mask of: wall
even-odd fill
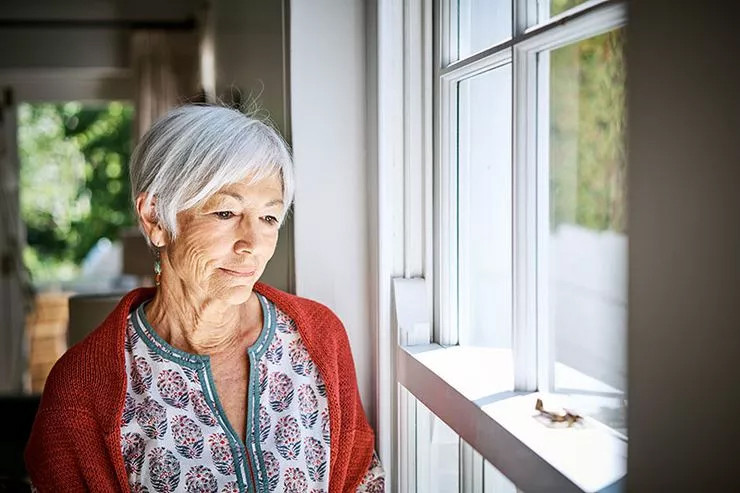
[[[292,1],[290,31],[291,109],[293,138],[297,175],[297,189],[295,222],[296,288],[299,295],[315,299],[329,306],[344,321],[352,346],[363,403],[372,424],[374,407],[372,365],[374,339],[369,321],[370,299],[367,174],[366,137],[365,8],[362,2],[338,0]]]
[[[740,431],[738,385],[740,381],[740,165],[740,64],[739,10],[732,2],[678,2],[670,0],[641,0],[630,3],[630,18],[627,30],[629,179],[630,224],[628,366],[629,422],[628,490],[637,492],[674,491],[737,491],[740,480],[737,466],[740,455]]]
[[[0,28],[0,83],[2,87],[13,87],[15,101],[41,101],[133,99],[133,87],[128,62],[129,53],[128,34],[124,31],[108,28],[80,28],[74,27],[56,28],[22,27],[16,26]]]
[[[198,0],[181,0],[177,2],[166,0],[66,0],[62,2],[55,0],[3,0],[0,17],[0,86],[12,86],[17,101],[35,101],[133,99],[133,90],[129,65],[129,32],[120,28],[134,22],[140,25],[175,24],[192,21]]]

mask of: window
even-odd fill
[[[413,451],[414,463],[405,478],[405,491],[416,491],[429,493],[468,492],[493,493],[517,493],[517,487],[479,454],[442,420],[433,413],[404,388],[400,387],[400,396],[403,401],[405,416],[413,425],[405,442]],[[410,455],[406,449],[406,457]]]
[[[549,111],[548,151],[549,195],[548,232],[543,242],[547,251],[546,289],[549,300],[548,323],[553,351],[550,372],[552,390],[576,395],[579,410],[626,434],[625,397],[626,382],[627,286],[626,158],[624,148],[624,97],[623,28],[612,31],[555,49],[542,56],[538,75],[549,78],[549,92],[546,103]]]
[[[512,191],[511,142],[512,74],[511,63],[504,64],[460,81],[456,84],[457,96],[457,214],[457,330],[458,344],[511,349],[512,305]]]
[[[413,0],[379,13],[380,166],[402,156],[403,170],[392,166],[379,179],[404,214],[388,213],[389,237],[395,238],[388,271],[397,277],[392,288],[398,333],[395,380],[388,390],[396,395],[398,491],[538,491],[545,484],[558,491],[596,491],[623,481],[626,469],[626,297],[627,249],[624,68],[623,60],[625,4],[607,0]],[[392,99],[394,77],[386,77],[382,63],[392,25],[403,33],[403,64],[396,80],[403,80],[402,97]],[[550,409],[566,408],[584,417],[570,431],[541,420],[534,406],[540,397]],[[388,107],[404,98],[402,123],[383,118],[383,95]],[[393,154],[394,146],[382,143],[401,127],[403,153]]]
[[[454,60],[459,60],[501,42],[511,38],[512,24],[512,3],[482,0],[460,0],[456,2],[450,2],[449,21],[449,28],[451,36],[450,50]]]

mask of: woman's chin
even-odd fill
[[[222,299],[225,302],[232,305],[239,305],[245,303],[250,297],[252,293],[253,284],[243,284],[231,286],[220,292],[218,298]]]

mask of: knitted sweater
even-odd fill
[[[129,491],[120,442],[120,427],[126,392],[124,341],[128,313],[135,307],[154,296],[154,289],[142,288],[128,293],[100,326],[81,342],[69,349],[53,368],[48,378],[26,451],[25,459],[32,482],[38,491],[99,491],[103,492]],[[374,451],[374,434],[368,423],[361,404],[350,347],[344,327],[331,310],[316,302],[288,294],[258,282],[253,289],[271,301],[294,321],[308,351],[325,383],[328,398],[332,441],[330,452],[329,493],[354,491],[368,469]]]

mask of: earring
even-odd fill
[[[160,285],[161,275],[161,265],[160,258],[159,245],[154,245],[156,249],[155,252],[154,271],[155,275],[154,279],[156,287]]]

